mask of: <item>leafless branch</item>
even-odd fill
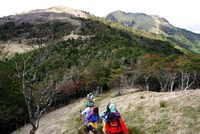
[[[44,75],[43,82],[38,81],[39,77],[38,74],[40,69],[44,64],[45,62],[49,60],[50,56],[49,57],[50,53],[47,48],[39,47],[40,48],[36,51],[31,52],[29,55],[25,54],[21,56],[23,57],[21,61],[14,64],[16,71],[16,75],[21,81],[22,88],[22,92],[24,96],[25,103],[26,103],[30,120],[33,129],[29,132],[34,134],[37,129],[38,128],[40,119],[42,115],[45,111],[51,104],[53,100],[54,95],[57,93],[57,85],[53,80],[52,76],[50,74],[46,73]]]

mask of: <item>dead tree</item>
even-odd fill
[[[149,82],[150,84],[149,80],[150,76],[144,75],[144,78],[146,86],[146,91],[149,91]]]
[[[186,71],[187,72],[181,72],[181,81],[180,90],[186,90],[192,86],[195,82],[197,74],[197,72],[193,72],[193,76],[190,72]]]
[[[5,49],[6,51],[6,48],[8,48],[11,42],[10,40],[5,44],[0,44],[0,58],[2,56],[3,57],[8,56],[6,55],[10,52],[8,50],[6,53]]]
[[[173,92],[174,84],[175,84],[175,80],[176,80],[178,76],[176,72],[170,72],[162,70],[160,72],[155,75],[155,76],[159,82],[160,83],[160,87],[162,92],[166,92],[170,91]]]
[[[39,126],[39,122],[42,116],[42,115],[45,111],[51,104],[54,96],[57,92],[57,86],[56,82],[54,82],[52,77],[48,72],[48,70],[45,71],[41,77],[41,69],[44,64],[48,61],[50,56],[49,57],[50,52],[49,52],[48,48],[45,48],[39,47],[39,49],[33,51],[25,54],[19,55],[22,57],[19,61],[15,61],[14,65],[16,70],[16,74],[20,80],[21,84],[21,90],[23,94],[25,102],[27,107],[29,119],[30,119],[30,123],[32,126],[32,130],[30,130],[30,134],[34,134],[38,128]]]

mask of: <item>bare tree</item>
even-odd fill
[[[144,75],[144,78],[146,86],[146,91],[149,91],[149,84],[150,84],[149,80],[150,76]]]
[[[6,46],[4,45],[0,45],[0,53],[1,55]]]
[[[195,82],[197,74],[198,73],[194,71],[193,74],[193,75],[189,72],[187,71],[185,72],[181,72],[181,81],[180,90],[186,90],[192,86]]]
[[[41,73],[41,68],[45,66],[43,65],[49,60],[50,56],[49,57],[50,52],[46,46],[46,48],[42,47],[39,47],[39,49],[33,51],[22,55],[21,54],[22,58],[23,59],[17,62],[16,60],[14,65],[16,70],[16,74],[20,80],[22,88],[21,88],[27,108],[30,121],[30,123],[32,126],[32,130],[30,130],[30,134],[34,134],[38,128],[39,126],[39,122],[42,116],[42,115],[45,111],[51,104],[54,96],[57,92],[57,86],[56,82],[53,81],[52,75],[49,74],[47,69],[46,71]]]
[[[173,92],[174,84],[175,84],[175,80],[176,80],[178,76],[176,72],[170,72],[163,70],[162,70],[158,73],[156,73],[155,77],[157,78],[160,84],[160,87],[162,92],[167,91],[167,92],[169,91]]]
[[[174,73],[169,73],[170,81],[170,85],[169,83],[170,88],[169,86],[171,92],[173,92],[173,88],[174,88],[175,81],[178,77],[178,75],[175,71]]]
[[[140,74],[139,74],[138,70],[134,70],[132,71],[126,72],[120,75],[120,86],[123,88],[132,88],[134,85],[136,81],[139,77]]]
[[[8,48],[11,42],[10,40],[5,44],[0,44],[0,58],[2,56],[3,57],[7,55],[9,53],[4,51],[6,50],[4,49]]]

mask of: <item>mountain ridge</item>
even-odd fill
[[[171,24],[170,24],[168,20],[162,17],[160,17],[156,15],[147,15],[143,13],[133,13],[129,12],[127,13],[123,11],[119,10],[118,10],[108,14],[105,18],[106,19],[123,25],[130,28],[135,29],[139,29],[145,31],[150,32],[161,35],[162,36],[181,47],[190,52],[195,53],[200,53],[200,34],[197,34],[190,31],[186,30],[182,28],[175,27]]]
[[[131,28],[134,28],[149,32],[152,32],[158,34],[164,33],[162,31],[158,31],[161,33],[157,33],[157,31],[152,31],[151,28],[156,27],[154,28],[158,28],[159,25],[161,23],[165,25],[171,25],[168,20],[162,17],[160,17],[157,15],[148,15],[144,13],[135,13],[127,12],[127,13],[123,11],[119,10],[112,12],[108,14],[105,18],[106,19],[113,21],[113,20],[118,22],[119,23],[120,23]],[[149,25],[152,26],[145,29],[144,26],[145,25]],[[144,21],[144,25],[143,23],[142,21]],[[131,22],[128,24],[126,23]],[[132,22],[132,27],[131,25]],[[158,30],[160,29],[156,29]]]
[[[50,34],[53,34],[51,33],[59,32],[59,38],[62,38],[68,37],[69,35],[73,35],[82,37],[83,36],[79,35],[80,30],[84,29],[84,25],[90,28],[90,24],[82,24],[82,21],[86,21],[87,20],[92,19],[92,15],[86,12],[79,10],[69,8],[67,7],[60,6],[56,7],[52,7],[47,9],[40,9],[34,10],[16,15],[13,15],[2,18],[0,18],[0,40],[2,39],[3,40],[1,44],[6,44],[5,40],[6,41],[10,42],[10,47],[14,46],[13,45],[17,46],[17,41],[20,47],[22,44],[28,44],[32,43],[32,45],[37,45],[38,40],[35,38],[39,38],[39,36],[42,36],[42,39],[46,40],[53,36],[54,38],[55,36]],[[144,37],[146,33],[151,34],[148,32],[144,33],[140,32],[141,30],[139,31],[134,31],[138,36],[142,36]],[[155,34],[153,35],[149,35],[155,39],[161,39],[161,37],[157,38]],[[66,25],[66,27],[64,28],[58,29],[59,25]],[[13,48],[6,50],[5,54],[6,53],[11,50]],[[95,21],[99,20],[93,16]],[[107,22],[103,22],[107,25],[109,25],[109,23]],[[60,33],[62,33],[62,37],[60,35]],[[148,15],[142,14],[146,16]],[[50,29],[47,28],[50,27]],[[68,24],[63,24],[66,23]]]
[[[18,24],[24,22],[24,23],[28,22],[32,22],[39,21],[39,19],[41,19],[40,21],[44,20],[54,20],[58,19],[59,20],[64,20],[77,17],[79,18],[83,18],[87,19],[88,18],[88,14],[80,10],[76,10],[71,8],[60,6],[55,6],[57,7],[53,7],[46,9],[40,9],[32,10],[27,12],[19,13],[21,14],[12,15],[0,18],[0,25],[5,24],[7,22],[13,21]]]

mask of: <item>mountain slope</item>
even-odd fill
[[[110,20],[121,24],[128,27],[135,29],[139,29],[145,31],[151,32],[157,34],[159,34],[165,37],[174,43],[186,50],[193,53],[200,53],[200,35],[198,34],[193,33],[184,29],[179,28],[175,27],[169,23],[166,19],[158,16],[153,16],[147,15],[143,13],[127,13],[119,10],[108,14],[105,18],[108,20]]]
[[[55,7],[47,9],[35,10],[29,12],[16,15],[8,16],[0,19],[0,45],[4,45],[7,44],[7,48],[4,53],[10,55],[13,49],[15,49],[15,52],[26,52],[31,50],[29,45],[33,46],[34,45],[45,44],[49,44],[56,43],[57,41],[65,39],[66,40],[72,37],[75,39],[81,39],[93,37],[97,39],[96,37],[100,38],[99,43],[102,41],[103,45],[104,45],[107,39],[109,42],[113,40],[108,40],[110,35],[107,36],[107,33],[114,34],[117,36],[124,36],[121,38],[127,38],[131,44],[137,44],[140,48],[145,49],[150,49],[154,51],[152,47],[156,44],[157,50],[161,53],[166,51],[161,49],[165,48],[174,49],[175,45],[171,43],[167,42],[164,43],[161,38],[156,39],[147,37],[146,39],[144,34],[140,34],[134,33],[134,34],[129,31],[125,31],[116,27],[110,27],[108,23],[106,24],[102,22],[102,20],[95,17],[92,18],[89,14],[82,11],[72,9],[64,7]],[[155,43],[153,44],[146,40],[156,41],[161,43]],[[21,51],[22,45],[25,50]],[[120,44],[124,45],[125,42],[121,42]],[[169,45],[163,45],[167,43]],[[154,35],[149,34],[153,37]],[[120,40],[119,38],[116,40]]]
[[[3,53],[8,55],[9,56],[16,52],[20,53],[25,52],[32,50],[30,46],[36,46],[40,44],[43,44],[52,42],[56,42],[56,41],[61,39],[63,36],[68,35],[72,33],[76,33],[80,28],[82,22],[81,19],[87,19],[89,15],[86,13],[82,11],[73,9],[67,7],[57,6],[59,7],[54,7],[47,9],[39,9],[26,12],[20,14],[12,15],[0,18],[0,48],[6,45],[6,49],[4,49]]]
[[[137,30],[134,31],[127,28],[115,26],[106,21],[94,16],[89,16],[89,18],[81,18],[72,14],[60,12],[56,13],[43,10],[38,11],[34,11],[34,19],[30,19],[31,14],[27,13],[20,15],[10,16],[10,19],[2,18],[6,20],[4,24],[0,25],[0,39],[3,43],[10,42],[9,47],[15,45],[14,43],[30,47],[33,45],[44,45],[45,49],[41,48],[41,49],[22,54],[17,54],[10,58],[1,60],[0,69],[0,81],[7,84],[0,84],[0,110],[1,108],[0,115],[2,119],[0,123],[0,130],[10,131],[15,130],[19,123],[21,125],[25,122],[27,122],[27,114],[25,104],[20,102],[24,100],[21,91],[20,93],[22,80],[17,77],[16,72],[16,64],[22,65],[25,57],[27,57],[29,66],[33,67],[32,71],[37,70],[38,74],[36,81],[33,80],[35,88],[43,87],[43,82],[50,77],[56,83],[58,83],[60,93],[56,97],[54,105],[52,108],[67,104],[72,100],[69,99],[81,97],[89,89],[97,90],[98,89],[107,90],[111,88],[126,87],[135,86],[135,81],[140,87],[144,87],[143,74],[137,70],[137,65],[140,56],[147,54],[148,59],[155,58],[157,63],[159,63],[157,60],[162,60],[162,66],[166,61],[170,63],[184,53],[175,47],[175,45],[170,42],[165,40],[159,36],[159,38],[154,38],[153,33],[146,36],[141,32],[137,34]],[[158,91],[160,90],[159,82],[153,79],[151,89]],[[42,66],[38,67],[38,61],[46,57],[48,57]],[[31,72],[27,77],[26,81],[31,80]],[[199,84],[197,79],[194,88],[198,88]],[[199,60],[195,58],[194,62],[190,63],[198,63]],[[52,16],[56,15],[54,19],[48,19]],[[161,56],[167,59],[165,62]],[[20,20],[31,20],[24,22]],[[62,8],[57,10],[65,10]]]
[[[95,98],[95,104],[100,107],[100,113],[110,101],[117,105],[117,108],[130,131],[130,134],[134,133],[143,134],[150,134],[155,133],[159,134],[170,133],[191,133],[195,134],[200,132],[200,123],[199,125],[200,117],[200,104],[197,102],[200,102],[200,90],[195,90],[176,92],[167,93],[145,92],[135,92],[135,89],[130,90],[125,90],[123,96],[114,97],[113,95],[105,94],[101,97]],[[79,119],[79,110],[84,108],[85,104],[85,99],[80,99],[71,104],[67,106],[52,112],[44,116],[41,120],[40,126],[36,132],[36,134],[48,134],[52,133],[67,134],[81,134],[84,126]],[[29,125],[14,132],[13,134],[28,133],[30,129]]]

